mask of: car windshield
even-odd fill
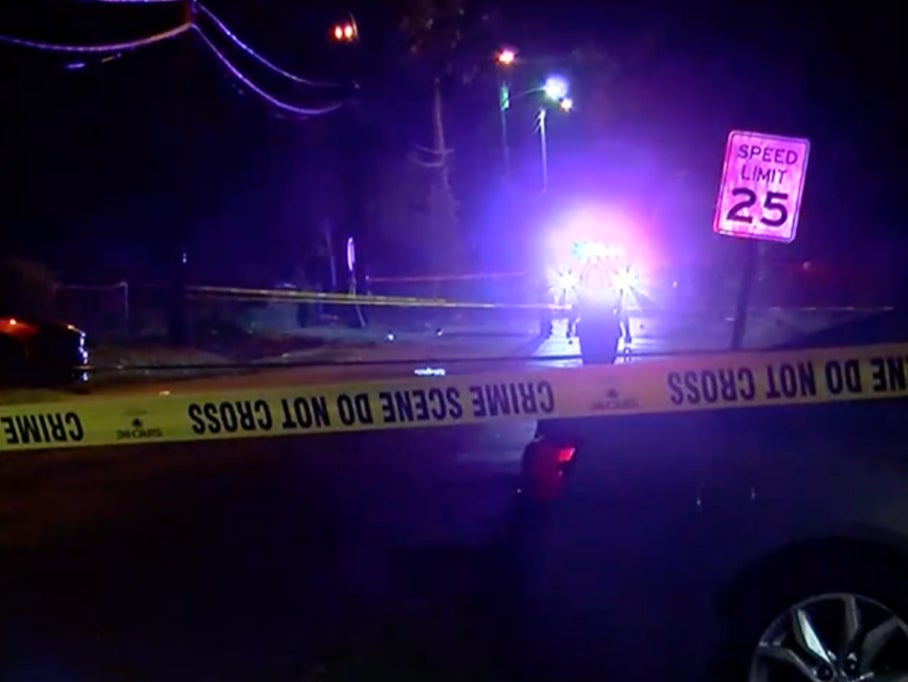
[[[7,170],[0,213],[0,679],[134,680],[535,679],[908,680],[908,601],[900,568],[908,533],[901,426],[908,383],[904,230],[898,213],[904,181],[896,141],[904,116],[891,71],[904,52],[904,25],[895,10],[707,3],[512,3],[485,1],[34,0],[0,5],[0,145]]]

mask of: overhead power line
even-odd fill
[[[228,38],[238,47],[249,55],[259,63],[274,72],[294,82],[314,87],[331,88],[345,87],[340,84],[310,80],[287,71],[270,61],[251,47],[230,30],[228,26],[204,5],[200,3],[197,6],[198,11],[210,19],[224,35]]]
[[[197,24],[191,27],[225,67],[230,71],[232,75],[250,90],[279,110],[299,116],[316,116],[326,114],[336,110],[343,106],[340,102],[319,108],[307,108],[291,105],[276,98],[258,86],[242,73],[214,44]]]
[[[305,117],[324,115],[340,108],[344,103],[337,102],[321,107],[304,107],[288,103],[269,93],[246,76],[213,42],[196,21],[198,13],[205,15],[225,37],[264,67],[294,83],[310,87],[327,88],[343,88],[342,84],[314,81],[292,73],[276,65],[257,52],[237,36],[208,8],[194,0],[189,0],[194,11],[190,20],[172,29],[130,41],[89,45],[73,45],[38,41],[11,36],[0,35],[0,43],[46,52],[73,54],[100,54],[119,53],[144,47],[179,36],[191,30],[195,32],[216,57],[241,84],[275,108],[285,113]],[[158,4],[183,2],[188,0],[86,0],[91,2],[114,4]],[[77,63],[66,68],[82,68],[85,64]]]
[[[0,35],[0,42],[21,47],[42,51],[61,53],[96,53],[119,52],[136,49],[173,38],[183,34],[192,28],[193,24],[189,21],[172,29],[130,41],[115,43],[84,45],[59,44],[36,41],[8,36]]]

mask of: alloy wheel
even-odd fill
[[[908,624],[880,602],[854,594],[836,593],[813,597],[797,604],[778,617],[763,634],[752,657],[749,678],[751,682],[908,682]]]

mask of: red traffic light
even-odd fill
[[[351,22],[345,22],[343,23],[336,24],[332,27],[331,34],[332,39],[336,42],[353,42],[357,40],[358,32],[355,24]]]
[[[499,65],[504,66],[509,66],[515,63],[517,56],[516,50],[509,48],[502,48],[496,55],[496,60]]]

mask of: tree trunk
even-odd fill
[[[338,292],[338,282],[336,262],[337,258],[337,253],[335,252],[333,236],[334,228],[334,222],[330,219],[325,219],[322,224],[322,228],[321,233],[325,243],[326,252],[326,257],[328,261],[328,268],[329,280],[328,285],[331,292]]]

